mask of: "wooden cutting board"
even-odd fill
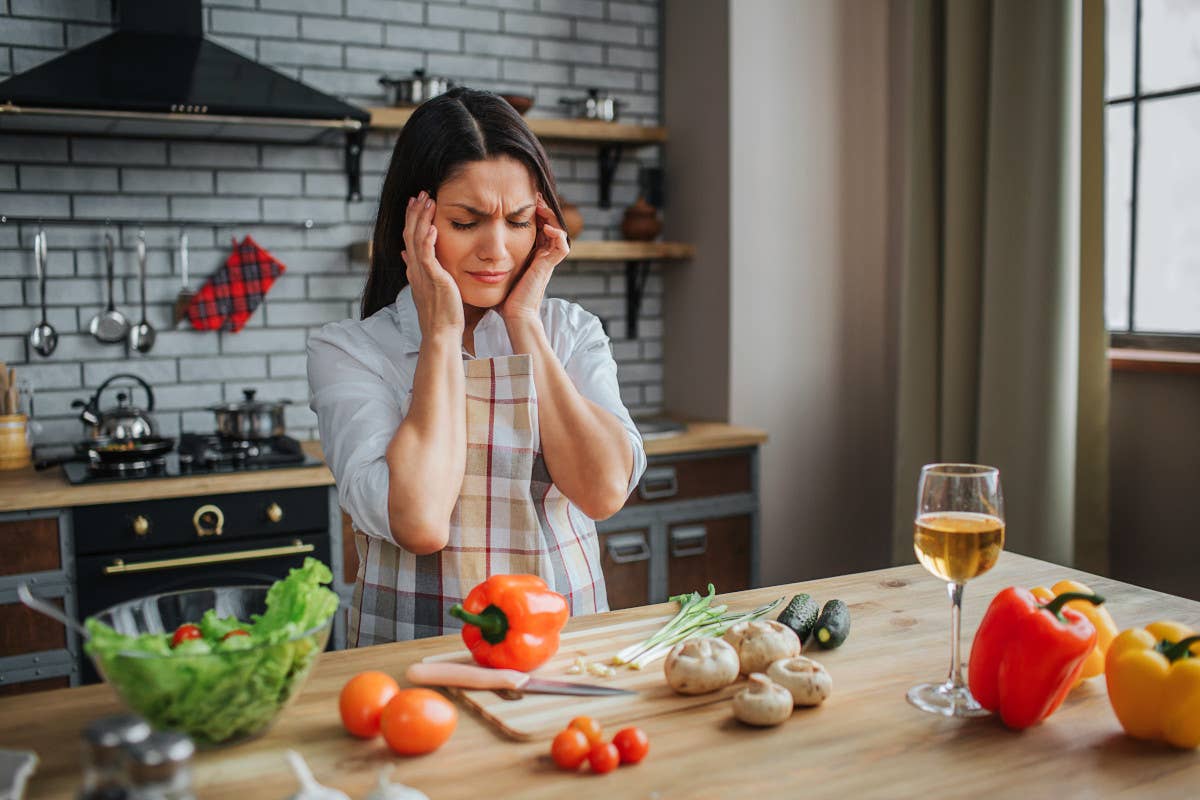
[[[608,731],[646,718],[725,701],[746,685],[744,678],[718,692],[692,696],[675,694],[666,683],[663,670],[664,657],[639,670],[615,666],[615,675],[606,678],[588,673],[570,674],[566,671],[580,656],[588,663],[610,664],[611,657],[624,648],[648,638],[671,618],[677,607],[672,605],[668,614],[564,633],[559,650],[551,660],[532,673],[537,678],[585,683],[631,690],[637,694],[602,697],[546,694],[524,694],[515,700],[489,690],[448,689],[451,693],[508,737],[520,741],[551,738],[578,715],[592,716]],[[422,661],[475,663],[461,646],[452,651],[428,656]],[[762,603],[750,604],[744,600],[730,605],[728,613],[749,611]],[[774,619],[783,608],[781,604],[763,618]],[[726,602],[718,596],[713,605]]]

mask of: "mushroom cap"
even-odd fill
[[[725,633],[724,639],[734,647],[738,654],[741,672],[747,674],[766,671],[770,664],[777,660],[799,655],[801,651],[801,643],[795,631],[779,622],[771,620],[753,620],[736,624]]]
[[[740,665],[737,653],[731,645],[721,639],[706,637],[686,640],[672,648],[664,663],[664,674],[668,683],[674,691],[683,694],[701,694],[719,689],[732,683],[738,677]]]
[[[792,694],[785,688],[775,683],[765,674],[756,672],[749,675],[749,685],[735,695],[732,701],[734,714],[736,718],[745,723],[758,726],[768,726],[780,724],[790,716],[793,706]]]
[[[767,674],[771,679],[788,690],[791,694],[796,706],[815,706],[825,701],[832,693],[832,678],[823,665],[811,659],[799,656],[776,660],[768,667]]]

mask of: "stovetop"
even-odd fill
[[[71,485],[134,480],[149,478],[171,478],[233,473],[271,469],[319,466],[322,462],[304,453],[298,441],[286,436],[251,442],[233,442],[212,434],[184,434],[180,438],[175,449],[167,455],[142,461],[108,465],[92,465],[85,461],[74,461],[63,464],[64,474]]]

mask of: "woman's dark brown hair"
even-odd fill
[[[400,253],[406,248],[403,238],[407,200],[425,189],[436,199],[438,188],[466,164],[502,156],[511,157],[527,167],[547,205],[552,209],[560,228],[566,228],[545,149],[510,103],[489,92],[459,87],[423,103],[411,116],[398,137],[382,190],[373,236],[370,268],[362,299],[361,314],[364,319],[394,302],[397,295],[407,284],[406,267]]]

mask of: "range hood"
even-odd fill
[[[0,129],[147,137],[168,137],[308,143],[344,133],[347,173],[350,180],[349,199],[358,200],[362,141],[371,116],[367,111],[319,91],[204,38],[201,0],[115,0],[117,31],[0,83]]]

